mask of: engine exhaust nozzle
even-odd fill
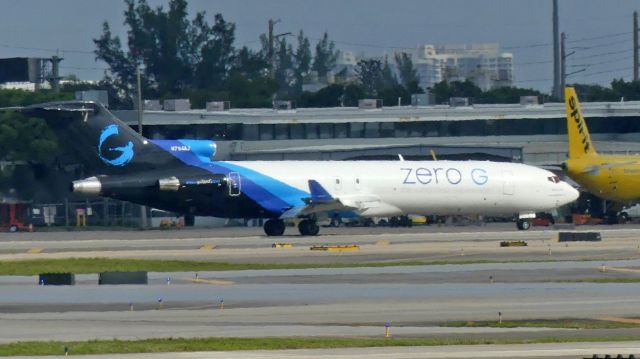
[[[102,187],[100,180],[96,177],[90,177],[85,179],[73,181],[71,187],[72,192],[79,193],[94,195],[100,194]]]
[[[164,178],[158,180],[158,186],[161,191],[172,191],[174,192],[179,190],[180,186],[180,181],[177,177],[173,176],[172,177]]]

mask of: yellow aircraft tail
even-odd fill
[[[582,114],[581,108],[575,89],[571,87],[567,87],[564,89],[565,93],[565,99],[569,149],[569,158],[577,158],[585,156],[590,156],[597,155],[595,148],[592,144],[586,122]]]

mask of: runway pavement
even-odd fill
[[[515,231],[510,224],[496,224],[485,226],[455,227],[425,227],[405,229],[387,228],[326,228],[328,234],[315,237],[290,236],[268,237],[259,234],[260,228],[238,228],[236,233],[227,228],[219,230],[137,231],[22,233],[17,235],[5,234],[0,235],[0,260],[9,260],[43,258],[95,257],[165,259],[265,263],[339,263],[414,260],[426,261],[483,260],[503,261],[510,260],[524,261],[558,259],[565,260],[601,259],[606,260],[640,258],[640,228],[624,226],[606,226],[578,229],[582,231],[596,230],[602,233],[603,241],[595,243],[557,243],[557,230],[539,229],[528,231]],[[310,245],[338,245],[355,244],[360,246],[360,250],[352,252],[309,252]],[[525,240],[529,246],[520,248],[499,248],[499,242],[505,240]],[[274,242],[284,242],[292,244],[293,248],[285,249],[270,248]]]
[[[445,358],[452,359],[475,358],[511,358],[530,359],[553,358],[591,358],[595,353],[602,358],[607,354],[614,358],[618,355],[630,356],[639,354],[640,342],[603,342],[601,343],[550,344],[492,345],[457,346],[409,347],[360,348],[352,349],[313,349],[262,351],[210,352],[149,354],[97,355],[76,356],[85,359],[97,359],[116,358],[120,359],[141,358],[220,359],[242,359],[246,358],[267,359],[294,358],[299,359],[357,359],[365,357],[372,359],[420,359]]]
[[[341,263],[391,261],[409,259],[430,262],[461,262],[457,264],[437,264],[409,266],[206,272],[149,273],[149,285],[99,286],[95,274],[76,276],[76,286],[39,286],[33,276],[0,277],[0,342],[54,339],[58,340],[121,339],[160,337],[262,337],[266,336],[355,337],[382,337],[385,322],[391,322],[393,335],[399,337],[444,338],[518,338],[597,336],[605,339],[631,335],[640,337],[640,328],[583,330],[539,328],[452,328],[441,325],[453,321],[497,320],[499,311],[504,320],[575,318],[579,319],[630,318],[640,317],[640,283],[599,283],[590,281],[620,279],[634,280],[640,276],[640,229],[626,226],[586,228],[602,232],[603,242],[557,243],[557,230],[539,230],[519,232],[500,225],[482,227],[438,227],[405,229],[351,229],[317,237],[285,236],[277,240],[293,243],[292,249],[272,248],[273,239],[258,235],[254,229],[211,231],[90,232],[21,234],[15,238],[3,233],[0,242],[0,260],[82,257],[159,258],[260,263]],[[551,354],[542,347],[537,351],[489,346],[486,351],[461,348],[391,348],[317,351],[251,352],[252,357],[306,357],[351,358],[369,356],[373,358],[464,357],[510,357],[566,357]],[[315,252],[309,250],[310,244],[360,244],[360,250],[353,252]],[[564,355],[581,346],[586,352],[595,353],[596,345],[575,344],[557,349]],[[206,354],[180,354],[184,357],[244,357],[239,353]],[[526,240],[529,246],[501,248],[498,243],[503,240]],[[631,350],[640,347],[621,343],[612,345]],[[505,263],[469,263],[484,260]],[[35,246],[42,252],[26,253]]]

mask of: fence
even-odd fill
[[[31,203],[29,212],[32,223],[37,226],[74,226],[84,224],[90,226],[114,226],[135,227],[139,226],[140,220],[140,206],[126,202],[105,198],[80,201],[65,201],[62,203]],[[147,217],[149,217],[149,210],[147,210]]]

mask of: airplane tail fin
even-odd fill
[[[586,122],[583,116],[578,98],[575,89],[571,87],[565,87],[565,103],[567,120],[567,124],[569,151],[569,158],[577,158],[585,156],[590,156],[597,155],[595,148],[592,144]]]
[[[119,174],[147,170],[160,169],[178,161],[176,158],[136,132],[116,117],[101,104],[87,101],[69,101],[40,104],[13,109],[32,117],[43,118],[52,130],[56,133],[61,145],[69,147],[89,172],[96,174]]]

